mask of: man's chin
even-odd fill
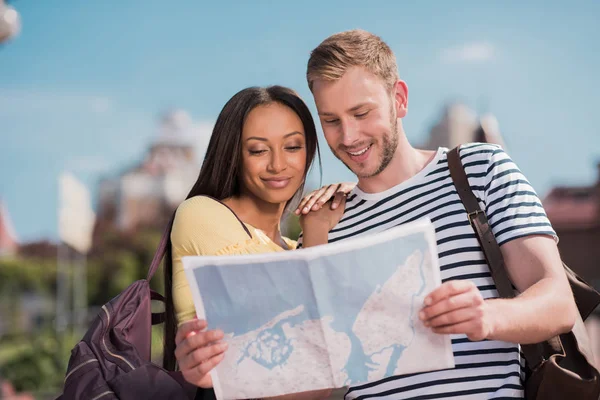
[[[346,167],[355,175],[359,178],[369,178],[374,176],[378,174],[376,167],[364,165],[364,163],[359,164],[352,161],[345,160],[341,160]]]

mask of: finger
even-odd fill
[[[342,192],[339,191],[335,193],[335,196],[333,200],[331,205],[331,209],[334,210],[343,202],[345,202],[346,198],[346,194]]]
[[[340,184],[340,188],[337,190],[347,194],[348,194],[356,187],[356,183],[352,182],[344,182]]]
[[[431,330],[435,333],[442,334],[465,334],[472,341],[479,341],[485,339],[488,333],[485,332],[480,321],[474,320],[470,320],[461,323],[434,328]]]
[[[424,321],[424,325],[434,328],[438,328],[446,326],[456,325],[476,318],[482,316],[481,309],[477,308],[469,307],[467,308],[463,308],[442,314],[435,317],[431,319]]]
[[[313,196],[309,199],[303,208],[302,211],[303,214],[307,214],[312,208],[317,200],[318,199],[322,196],[325,191],[327,190],[328,186],[324,186],[315,192]]]
[[[187,370],[196,368],[197,366],[206,362],[213,357],[217,356],[225,352],[229,345],[225,342],[221,342],[199,348],[193,351],[183,358],[181,360],[179,364],[182,370],[185,369]]]
[[[311,192],[302,198],[302,199],[296,210],[297,214],[299,214],[308,202],[315,194],[316,191],[313,191]]]
[[[315,204],[310,208],[314,211],[317,211],[319,209],[328,201],[333,197],[334,197],[336,192],[337,192],[339,185],[337,184],[331,184],[333,185],[329,185],[325,191],[320,197],[315,200]]]
[[[176,345],[178,345],[191,333],[195,331],[201,331],[207,327],[206,321],[202,319],[195,319],[184,323],[178,327],[176,335],[175,340]]]
[[[419,316],[423,321],[427,321],[440,315],[448,313],[459,309],[479,306],[484,301],[480,293],[471,290],[444,299],[428,307],[423,308],[419,314]]]
[[[471,281],[465,280],[452,280],[444,283],[429,294],[424,300],[424,305],[429,306],[433,305],[451,296],[457,295],[461,293],[466,292],[470,290],[477,290],[477,288]]]
[[[188,381],[193,382],[198,382],[204,378],[210,371],[222,361],[224,357],[224,353],[215,356],[201,364],[196,365],[194,368],[184,371],[182,370]]]
[[[175,353],[177,360],[182,359],[189,354],[197,349],[208,345],[218,341],[222,339],[224,335],[221,330],[212,330],[210,331],[202,332],[198,332],[194,335],[190,335],[185,339],[176,347]]]

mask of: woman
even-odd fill
[[[296,243],[280,235],[280,222],[284,211],[294,196],[301,194],[307,173],[318,150],[316,129],[309,110],[305,104],[292,90],[277,85],[266,88],[246,88],[232,97],[220,113],[213,131],[199,177],[186,199],[177,210],[171,234],[171,254],[167,255],[165,271],[165,290],[167,301],[167,321],[165,325],[165,367],[172,370],[176,359],[186,380],[202,388],[212,388],[209,371],[223,359],[226,344],[220,342],[224,333],[217,330],[204,331],[206,321],[194,320],[195,311],[190,290],[182,268],[181,257],[189,255],[220,255],[249,254],[290,250],[296,248]],[[319,214],[318,229],[324,229],[337,223],[343,211],[342,207]],[[323,397],[327,392],[313,392],[305,394],[306,398]],[[304,218],[303,229],[310,231],[310,218]]]

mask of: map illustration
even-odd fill
[[[198,316],[207,320],[210,328],[218,328],[224,331],[229,345],[225,358],[212,373],[214,387],[218,398],[227,399],[264,397],[358,384],[378,380],[389,376],[454,367],[450,340],[448,336],[434,334],[423,326],[418,317],[425,295],[441,284],[433,227],[427,219],[377,233],[323,246],[294,251],[251,256],[185,257],[183,261],[194,299]]]

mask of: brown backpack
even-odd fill
[[[562,400],[566,399],[589,400],[598,400],[600,393],[600,374],[592,364],[593,354],[583,322],[600,302],[600,294],[563,264],[567,276],[580,314],[577,319],[572,331],[552,338],[542,343],[522,345],[521,348],[527,362],[528,373],[525,385],[525,397],[529,400]],[[513,287],[506,271],[503,257],[486,215],[480,208],[477,199],[473,193],[459,156],[458,146],[448,153],[448,165],[455,187],[468,215],[469,220],[477,236],[483,252],[488,263],[500,297],[505,298],[515,298]]]
[[[155,254],[146,279],[138,280],[104,306],[93,321],[84,337],[72,350],[64,383],[63,394],[57,399],[68,400],[75,399],[100,400],[118,399],[123,400],[136,399],[193,399],[197,388],[184,380],[180,372],[168,371],[151,362],[151,326],[164,322],[165,313],[151,313],[151,300],[165,302],[164,296],[150,289],[149,283],[156,271],[165,253],[172,225],[172,220],[163,236]]]

